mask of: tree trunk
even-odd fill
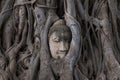
[[[120,23],[119,24],[120,19],[120,0],[58,0],[60,1],[52,0],[1,0],[0,3],[0,80],[119,80],[120,78],[120,53],[120,27],[119,29]]]

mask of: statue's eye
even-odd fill
[[[70,42],[70,40],[69,39],[65,39],[65,42]]]
[[[61,41],[60,40],[59,38],[54,38],[53,41],[57,43]]]

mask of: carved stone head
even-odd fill
[[[69,49],[72,36],[71,31],[67,25],[66,27],[64,20],[59,20],[57,21],[56,21],[50,29],[49,33],[48,37],[49,35],[49,44],[51,55],[52,57],[56,59],[60,58],[60,59],[65,57],[65,56],[67,53]]]

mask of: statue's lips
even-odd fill
[[[66,54],[68,52],[57,52],[57,54]]]

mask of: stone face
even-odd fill
[[[65,57],[65,56],[67,53],[69,45],[70,44],[62,40],[60,42],[60,38],[57,36],[56,35],[54,32],[50,37],[49,43],[51,54],[52,57],[56,59],[58,58],[62,58]]]

